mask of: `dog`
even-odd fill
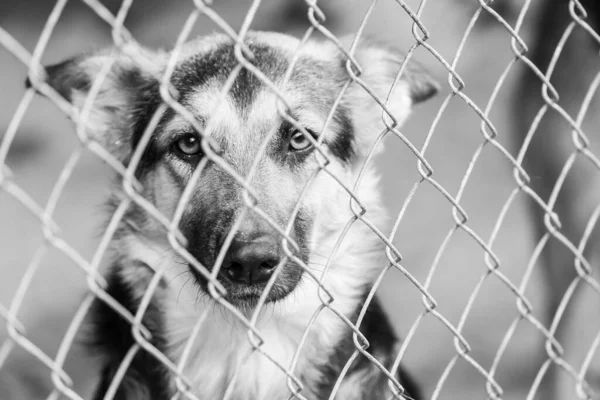
[[[600,239],[598,228],[590,224],[595,209],[600,203],[600,174],[597,167],[580,151],[564,180],[560,177],[570,157],[577,153],[572,127],[565,117],[548,105],[544,114],[539,113],[546,104],[542,92],[543,82],[530,68],[526,68],[519,78],[514,98],[517,133],[520,145],[529,133],[533,124],[538,123],[537,128],[524,153],[524,166],[531,179],[528,184],[544,202],[552,202],[552,208],[559,220],[560,226],[550,219],[537,201],[530,201],[535,229],[539,240],[550,232],[550,240],[545,244],[542,254],[542,278],[547,289],[548,301],[546,320],[551,324],[569,286],[577,279],[577,269],[585,270],[584,264],[577,260],[574,251],[553,236],[558,235],[580,249],[590,265],[597,267],[600,255],[597,244]],[[576,3],[565,0],[557,1],[548,0],[543,3],[534,30],[534,37],[530,46],[531,52],[526,54],[543,74],[553,65],[549,80],[560,97],[555,102],[576,122],[582,105],[600,70],[599,43],[578,23],[563,44],[563,36],[568,26],[575,20],[568,8]],[[597,91],[592,97],[580,126],[589,139],[587,150],[598,157],[600,153],[600,119],[597,111],[600,106],[600,96]],[[585,10],[585,16],[575,7],[574,12],[596,32],[600,32],[600,4],[593,0],[583,0],[579,3]],[[569,325],[566,315],[557,327],[556,338],[562,344],[566,338]],[[561,398],[556,387],[549,387],[553,398]],[[553,384],[558,381],[553,367],[549,380]],[[588,229],[590,234],[586,242],[582,241]],[[558,184],[560,188],[558,195],[553,194]],[[548,88],[548,96],[552,98],[552,91]],[[556,50],[562,46],[559,56]]]
[[[154,114],[159,119],[134,171],[140,197],[171,221],[187,185],[192,187],[178,224],[184,256],[171,245],[167,229],[135,200],[127,206],[111,241],[106,293],[135,316],[156,274],[160,276],[140,320],[149,333],[149,344],[177,365],[185,351],[189,354],[183,369],[189,392],[198,399],[283,399],[292,396],[286,375],[276,363],[288,369],[298,351],[293,372],[302,386],[297,398],[329,399],[340,375],[356,349],[351,328],[336,312],[355,322],[377,275],[390,264],[385,255],[385,244],[366,223],[356,219],[348,190],[362,177],[354,192],[370,222],[381,229],[389,222],[379,197],[377,172],[368,159],[382,150],[377,139],[387,124],[397,129],[415,105],[431,98],[439,87],[422,68],[409,63],[388,97],[404,56],[379,43],[361,40],[354,52],[356,79],[350,79],[346,55],[332,42],[309,41],[301,46],[298,39],[274,32],[249,32],[244,41],[245,50],[226,35],[214,34],[188,42],[179,50],[170,79],[178,103],[191,115],[193,122],[168,106],[161,109],[161,80],[173,54],[129,45],[79,56],[46,68],[45,82],[79,110],[85,109],[87,95],[93,90],[96,75],[106,72],[87,115],[86,133],[127,167]],[[95,339],[104,363],[95,399],[102,399],[112,389],[115,399],[171,399],[176,393],[176,375],[145,348],[135,353],[117,388],[109,389],[124,359],[137,342],[130,322],[105,302],[99,301],[93,313]],[[360,353],[338,383],[336,399],[384,399],[392,395],[388,377],[369,359]],[[358,327],[369,342],[367,352],[386,368],[391,368],[400,343],[375,296]],[[286,118],[282,118],[278,97],[265,82],[246,67],[240,69],[225,97],[220,93],[239,62],[237,51],[251,51],[248,62],[276,87],[285,104]],[[421,399],[417,385],[401,366],[396,377],[404,389],[402,399]],[[256,329],[261,339],[260,351],[255,351],[239,315],[256,316]],[[111,216],[123,201],[122,179],[118,179],[107,205]],[[331,308],[324,307],[317,280],[328,266],[321,282],[331,296]],[[202,314],[207,314],[189,348],[188,343]],[[386,115],[371,94],[385,102],[392,116]],[[327,124],[328,115],[343,88],[345,92]],[[224,290],[220,293],[209,277],[211,272]],[[202,165],[202,171],[193,182],[194,171]],[[246,205],[252,189],[254,206]],[[312,327],[302,336],[315,314]]]

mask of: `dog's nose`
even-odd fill
[[[232,282],[250,285],[268,281],[274,270],[280,261],[278,249],[278,244],[275,237],[268,235],[263,235],[249,240],[244,240],[234,239],[231,245],[223,266],[223,274]]]

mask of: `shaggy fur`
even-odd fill
[[[227,36],[213,35],[189,43],[183,47],[171,80],[179,102],[216,145],[226,167],[208,160],[184,207],[179,229],[185,237],[186,256],[172,249],[165,229],[138,204],[131,203],[111,243],[112,261],[108,274],[108,293],[135,315],[150,286],[155,285],[141,320],[152,336],[150,343],[177,365],[189,353],[182,371],[197,399],[285,399],[292,395],[281,367],[288,369],[297,354],[294,373],[303,385],[301,395],[308,399],[328,399],[340,373],[355,349],[350,328],[330,309],[324,308],[316,281],[307,271],[320,280],[334,299],[331,307],[355,322],[373,280],[387,264],[384,244],[365,223],[355,219],[349,194],[336,180],[353,189],[361,170],[362,178],[354,193],[366,210],[365,217],[385,233],[388,219],[379,199],[378,177],[371,163],[362,168],[383,126],[381,108],[358,83],[352,83],[326,127],[327,116],[349,78],[344,55],[331,43],[310,42],[298,50],[298,40],[276,33],[254,32],[245,41],[253,55],[251,63],[273,82],[288,104],[293,124],[279,117],[276,96],[258,77],[243,68],[226,96],[221,96],[222,88],[237,64],[234,45]],[[124,47],[120,52],[109,50],[78,57],[47,69],[49,84],[81,110],[94,80],[107,61],[112,64],[91,109],[87,133],[127,165],[149,121],[161,104],[159,75],[164,71],[170,54]],[[170,220],[175,215],[179,200],[197,166],[203,164],[206,154],[181,152],[182,143],[192,146],[199,136],[191,123],[172,109],[164,111],[135,173],[142,186],[140,194]],[[117,391],[116,399],[171,399],[176,389],[174,374],[143,348],[133,359]],[[95,310],[96,335],[106,363],[96,397],[102,400],[127,352],[136,343],[129,324],[107,305],[99,302]],[[384,102],[402,62],[401,56],[379,44],[360,44],[354,56],[363,69],[360,78]],[[352,363],[339,389],[336,399],[377,399],[391,396],[386,376],[363,355]],[[436,85],[420,70],[409,66],[389,97],[388,106],[399,125],[405,120],[413,104],[427,99],[436,92]],[[369,341],[368,352],[390,369],[399,343],[376,298],[370,305],[360,328]],[[266,284],[234,282],[226,276],[239,265],[232,261],[235,248],[274,258],[273,285],[262,308],[254,308]],[[292,239],[287,244],[294,257],[284,256],[282,235],[256,212],[245,208],[243,188],[228,171],[245,177],[255,161],[257,168],[249,183],[256,194],[257,206]],[[245,326],[234,313],[256,318],[256,327],[264,343],[254,352]],[[228,293],[217,303],[197,261],[215,274]],[[409,396],[419,398],[417,387],[402,369],[397,376]],[[298,133],[312,135],[329,161],[328,170],[316,173],[324,156]],[[123,199],[117,184],[109,204],[114,210]],[[223,243],[237,220],[240,224],[229,248]],[[296,51],[299,55],[288,81],[284,78]],[[319,309],[301,349],[297,348],[309,323]],[[300,151],[292,147],[292,141],[308,146]],[[203,319],[196,336],[191,336],[199,320]],[[259,150],[267,139],[266,152]]]

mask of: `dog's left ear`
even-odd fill
[[[138,46],[129,45],[118,50],[111,48],[88,54],[78,56],[45,68],[45,82],[74,106],[77,112],[81,112],[86,102],[91,89],[98,77],[103,71],[107,72],[92,103],[90,111],[86,118],[85,129],[89,138],[96,141],[123,163],[127,163],[132,152],[132,137],[140,122],[146,123],[153,113],[149,108],[156,108],[160,102],[159,83],[156,77],[162,70],[164,55],[143,49]],[[31,87],[31,81],[27,79],[26,86]],[[140,64],[138,60],[149,61]]]
[[[439,89],[438,84],[431,78],[426,70],[411,60],[406,66],[392,92],[392,87],[405,59],[404,55],[379,43],[364,40],[359,44],[354,53],[354,57],[362,70],[358,77],[364,84],[365,88],[357,82],[352,82],[345,97],[345,104],[352,112],[356,132],[355,139],[356,153],[365,155],[369,152],[374,141],[385,126],[383,118],[390,125],[394,125],[393,120],[386,116],[382,108],[368,91],[370,91],[384,103],[392,115],[398,129],[409,115],[414,105],[426,101],[435,95]]]

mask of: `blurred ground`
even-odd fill
[[[37,97],[25,115],[7,162],[13,172],[15,182],[43,205],[69,156],[78,146],[71,124],[49,101]],[[85,292],[85,274],[60,252],[51,248],[47,252],[28,289],[18,315],[27,330],[28,338],[53,358],[71,319]],[[53,214],[67,243],[89,260],[98,244],[102,217],[102,204],[111,170],[84,150]],[[413,198],[399,227],[395,242],[404,257],[402,265],[424,283],[444,238],[454,225],[450,204],[436,189],[424,182]],[[476,150],[483,142],[478,115],[457,96],[452,97],[433,134],[425,155],[435,171],[433,177],[454,196]],[[430,291],[438,303],[437,311],[457,326],[473,290],[487,271],[482,248],[461,229],[453,235],[432,277]],[[491,16],[482,16],[466,43],[455,68],[466,83],[465,93],[483,110],[498,79],[513,56],[507,31]],[[514,294],[494,275],[487,277],[467,316],[462,333],[471,346],[470,356],[488,370],[510,324],[519,316]],[[484,147],[465,188],[461,203],[469,216],[469,227],[487,242],[505,201],[516,186],[508,160],[489,144]],[[39,222],[16,200],[0,190],[0,246],[3,258],[0,264],[0,304],[9,307],[27,267],[43,240]],[[406,363],[430,397],[442,373],[456,352],[451,332],[432,315],[427,315],[417,328],[406,353]],[[505,390],[504,399],[524,399],[542,360],[542,335],[527,322],[521,322],[501,361],[496,378]],[[57,27],[43,56],[44,63],[56,62],[83,50],[110,44],[110,29],[82,4],[70,2]],[[149,2],[137,1],[126,24],[141,43],[154,47],[171,47],[193,5],[189,1]],[[518,286],[524,274],[534,243],[522,193],[511,205],[492,248],[501,261],[500,271]],[[427,43],[451,63],[475,8],[466,1],[427,3],[421,17],[431,36]],[[0,372],[0,400],[44,398],[51,373],[24,351],[16,349]],[[396,137],[388,139],[388,149],[381,161],[387,203],[397,213],[418,176],[416,159]],[[52,3],[9,1],[0,6],[0,25],[31,51],[35,45]],[[401,273],[392,271],[380,291],[399,331],[404,336],[423,309],[420,293]],[[414,43],[410,20],[396,1],[379,1],[365,31],[405,50]],[[421,46],[414,56],[445,85],[437,99],[419,108],[403,131],[417,146],[421,146],[440,107],[450,92],[445,68]],[[7,127],[24,92],[26,68],[0,46],[0,89],[0,133]],[[461,358],[442,387],[440,399],[486,398],[484,377]],[[489,116],[499,132],[499,141],[514,153],[510,99],[520,68],[509,73]],[[252,28],[298,31],[294,14],[286,14],[281,1],[264,1]],[[368,4],[342,1],[327,2],[329,11],[338,10],[330,20],[335,33],[355,32]],[[78,346],[73,347],[66,367],[79,393],[87,393],[94,379],[94,360]],[[570,350],[577,367],[600,325],[590,310],[580,307],[581,334]],[[216,1],[215,10],[235,28],[239,27],[250,2]],[[543,319],[544,299],[537,268],[524,291],[534,307],[533,316]],[[200,34],[218,29],[211,21],[202,18],[194,30]],[[0,344],[7,335],[4,321],[0,319]],[[562,398],[575,398],[572,383]],[[506,15],[512,21],[515,16],[507,2]],[[522,35],[526,40],[530,34],[527,21]],[[407,4],[416,11],[415,0]]]

